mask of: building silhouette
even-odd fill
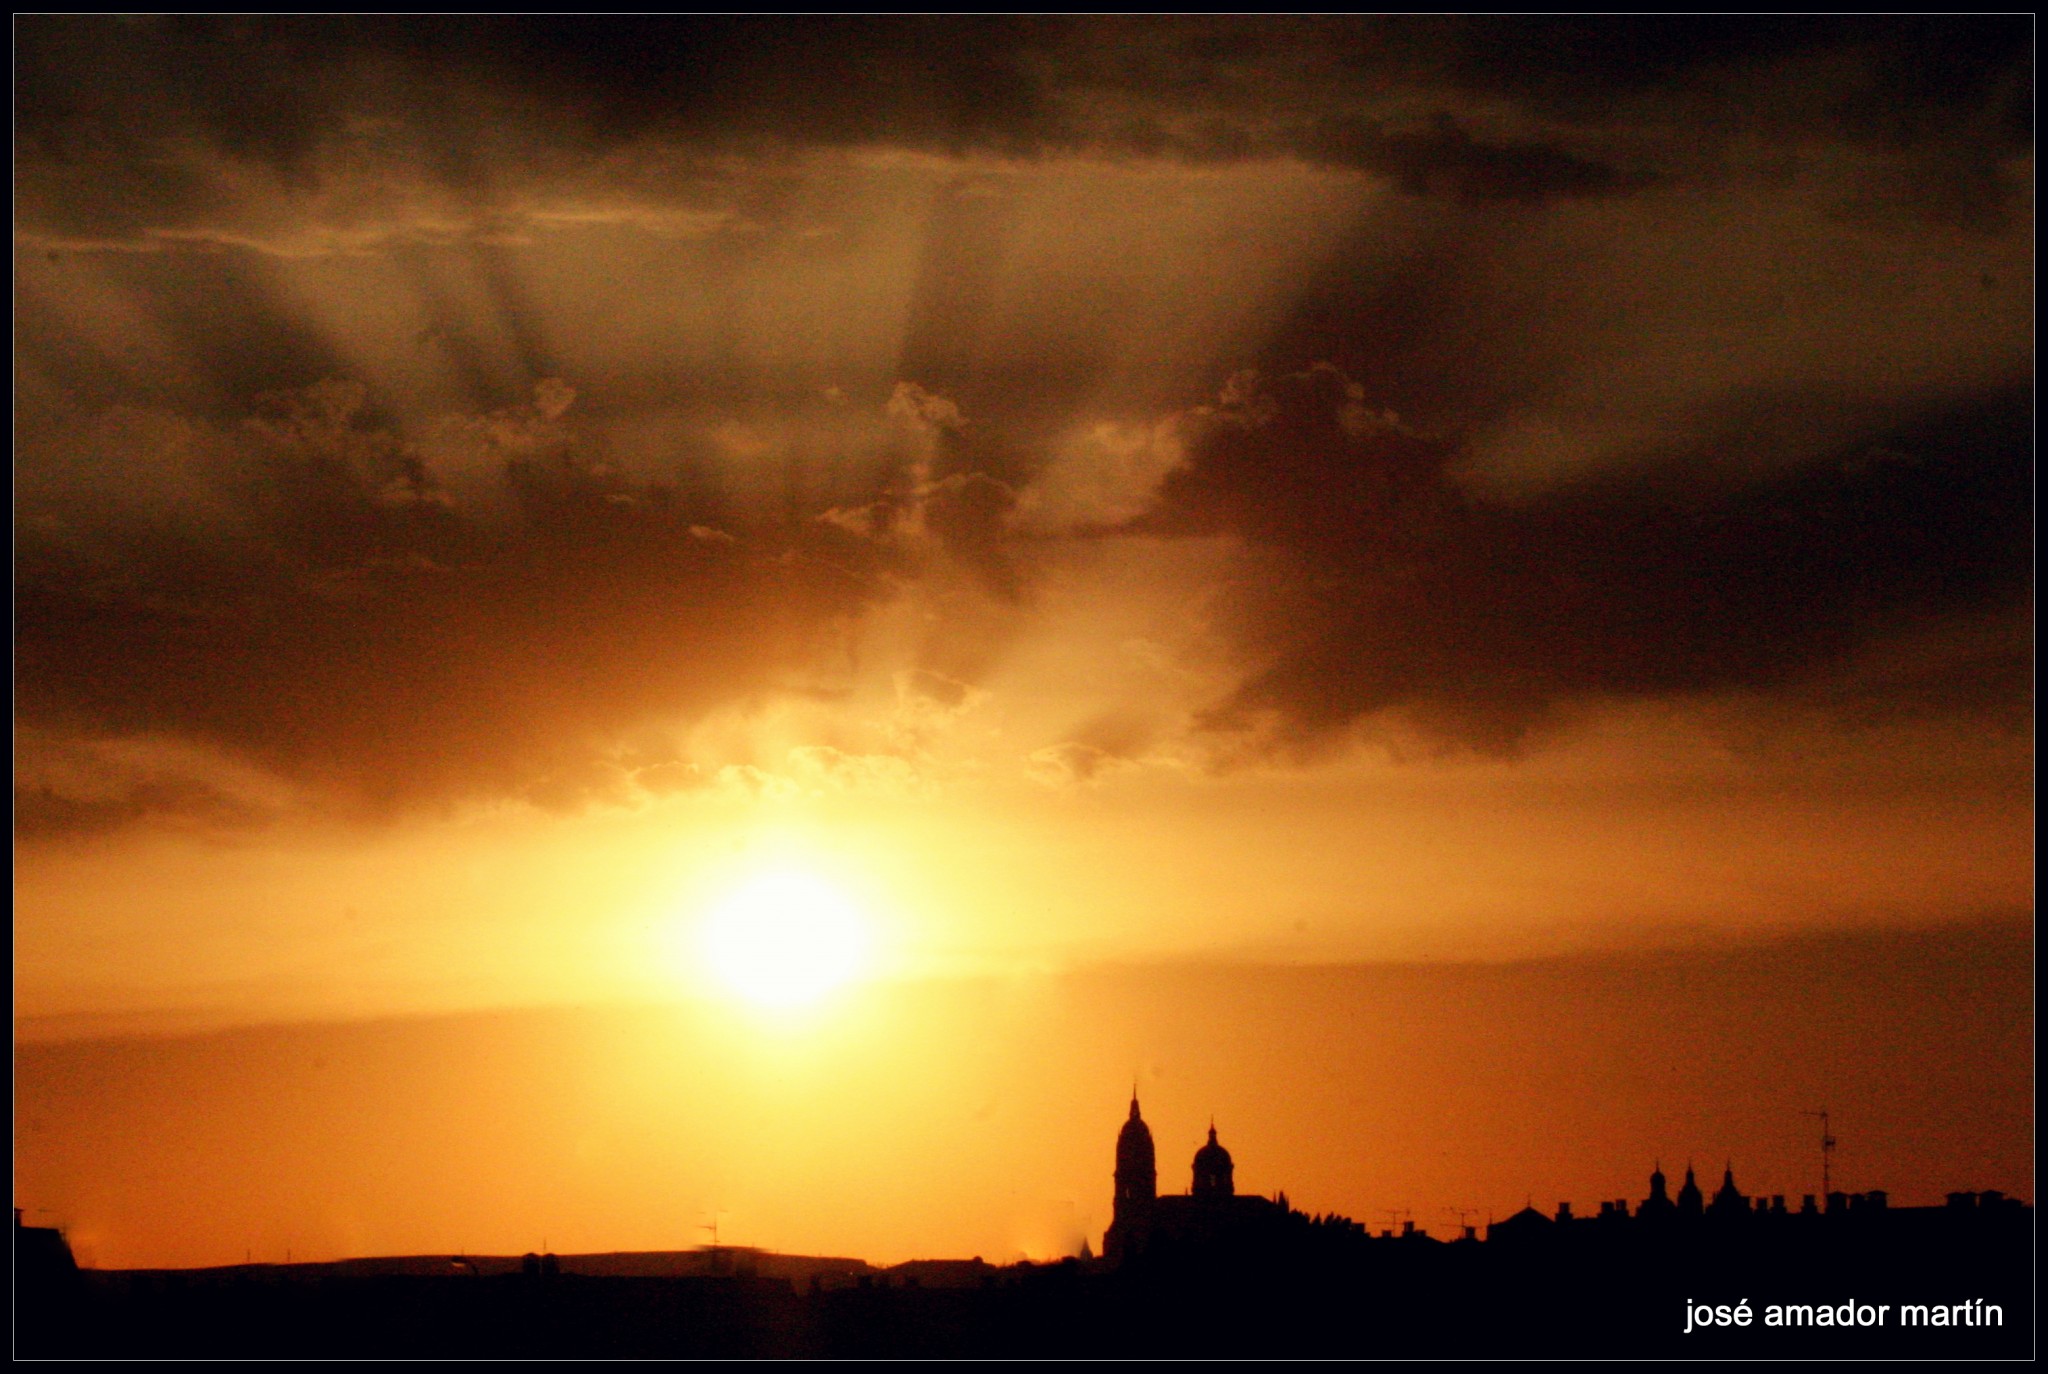
[[[1148,1126],[1142,1119],[1135,1087],[1128,1117],[1118,1135],[1114,1187],[1115,1216],[1121,1218],[1137,1204],[1149,1204],[1157,1195],[1154,1143]]]
[[[1640,1209],[1642,1215],[1667,1215],[1673,1211],[1675,1206],[1667,1191],[1667,1181],[1659,1162],[1654,1166],[1650,1179],[1650,1192]]]
[[[59,1228],[24,1225],[24,1208],[16,1207],[14,1211],[13,1240],[13,1257],[17,1281],[56,1282],[69,1281],[77,1275],[77,1266],[67,1240]]]
[[[1690,1161],[1674,1198],[1660,1161],[1649,1174],[1647,1197],[1633,1207],[1627,1198],[1601,1200],[1596,1211],[1578,1215],[1567,1201],[1548,1214],[1531,1205],[1487,1227],[1483,1249],[1507,1264],[1548,1255],[1580,1264],[1596,1257],[1728,1255],[1784,1245],[1832,1247],[1873,1254],[1903,1246],[1910,1251],[1976,1246],[2030,1224],[2031,1208],[1998,1192],[1952,1194],[1944,1207],[1894,1208],[1884,1190],[1806,1197],[1795,1211],[1782,1195],[1752,1197],[1741,1192],[1730,1159],[1710,1199]],[[1265,1198],[1236,1192],[1234,1161],[1211,1120],[1206,1140],[1193,1155],[1187,1192],[1161,1195],[1154,1140],[1135,1089],[1116,1141],[1112,1222],[1103,1238],[1102,1257],[1109,1268],[1191,1262],[1209,1269],[1298,1261],[1331,1264],[1382,1246],[1441,1248],[1441,1243],[1408,1224],[1376,1235],[1358,1223],[1334,1214],[1311,1217],[1292,1210],[1284,1192]],[[1465,1241],[1477,1241],[1476,1228],[1467,1227]]]
[[[1703,1194],[1697,1183],[1692,1164],[1688,1162],[1685,1177],[1677,1198],[1677,1209],[1680,1215],[1688,1217],[1697,1217],[1703,1213]]]
[[[1570,1203],[1560,1203],[1553,1217],[1530,1206],[1488,1227],[1487,1240],[1517,1246],[1609,1239],[1632,1235],[1686,1244],[1742,1242],[1797,1235],[1854,1235],[1866,1238],[1954,1236],[2010,1224],[2030,1211],[2024,1204],[1997,1191],[1951,1193],[1940,1207],[1893,1207],[1886,1190],[1875,1189],[1860,1193],[1832,1192],[1823,1200],[1807,1194],[1797,1210],[1788,1207],[1785,1195],[1747,1196],[1737,1186],[1730,1161],[1711,1201],[1704,1198],[1691,1167],[1675,1202],[1669,1197],[1661,1164],[1649,1176],[1649,1195],[1632,1210],[1626,1198],[1601,1202],[1598,1216],[1575,1217]]]
[[[68,1354],[70,1344],[78,1341],[87,1328],[81,1319],[82,1277],[65,1236],[59,1229],[24,1225],[24,1209],[16,1207],[12,1232],[16,1358],[41,1358]]]
[[[1724,1177],[1712,1200],[1709,1211],[1715,1216],[1728,1216],[1749,1210],[1749,1201],[1738,1189],[1733,1178],[1731,1161],[1724,1169]]]
[[[1187,1191],[1160,1197],[1153,1136],[1135,1099],[1117,1137],[1115,1214],[1100,1263],[1082,1256],[1044,1264],[925,1259],[879,1271],[856,1262],[759,1254],[759,1275],[688,1252],[660,1271],[609,1265],[646,1256],[476,1256],[459,1276],[440,1257],[164,1272],[78,1272],[57,1232],[16,1224],[17,1354],[38,1358],[647,1358],[1329,1358],[1924,1357],[2024,1357],[2032,1351],[2033,1208],[1996,1192],[1954,1192],[1943,1206],[1894,1208],[1883,1192],[1838,1193],[1793,1211],[1781,1197],[1744,1197],[1728,1165],[1711,1203],[1682,1212],[1658,1167],[1643,1203],[1615,1198],[1588,1209],[1527,1207],[1475,1236],[1444,1242],[1407,1223],[1376,1233],[1345,1217],[1294,1212],[1284,1199],[1240,1196],[1231,1157],[1214,1124],[1192,1159]],[[1794,1303],[1809,1314],[1881,1290],[1928,1304],[1884,1327],[1767,1323],[1766,1303]],[[1686,1299],[1724,1290],[1736,1274],[1759,1310],[1755,1327],[1716,1334],[1685,1327]]]
[[[1234,1162],[1211,1121],[1206,1142],[1193,1155],[1191,1186],[1186,1194],[1162,1196],[1158,1193],[1154,1143],[1134,1090],[1128,1116],[1117,1136],[1113,1217],[1103,1242],[1103,1258],[1119,1266],[1146,1257],[1191,1256],[1261,1248],[1280,1236],[1292,1212],[1284,1193],[1272,1198],[1240,1195],[1235,1192]]]

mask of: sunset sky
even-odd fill
[[[707,1239],[878,1259],[1068,1254],[1107,1225],[1113,1141],[1135,1076],[1174,1191],[1212,1112],[1245,1188],[1379,1224],[1640,1195],[1654,1160],[1796,1197],[1819,1189],[1817,1106],[1835,1113],[1838,1181],[1918,1203],[1963,1186],[2033,1195],[2033,28],[2031,19],[1786,20],[29,18],[15,20],[15,1198],[103,1266],[426,1252],[682,1248]]]

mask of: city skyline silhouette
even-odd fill
[[[1235,1163],[1212,1121],[1183,1192],[1162,1191],[1151,1132],[1135,1091],[1114,1142],[1114,1216],[1101,1247],[1045,1265],[934,1258],[890,1266],[718,1244],[687,1252],[421,1256],[183,1271],[80,1271],[60,1230],[14,1221],[19,1354],[52,1355],[708,1354],[766,1356],[1252,1353],[1275,1354],[1835,1354],[1883,1351],[1977,1356],[2020,1353],[2031,1344],[2033,1208],[1999,1192],[1951,1191],[1939,1206],[1895,1207],[1884,1190],[1787,1198],[1744,1195],[1729,1163],[1709,1200],[1689,1164],[1674,1198],[1660,1161],[1641,1200],[1605,1199],[1594,1216],[1532,1207],[1441,1241],[1392,1208],[1386,1229],[1235,1190]],[[1358,1323],[1354,1287],[1361,1281],[1400,1295],[1401,1335]],[[1415,1334],[1476,1303],[1493,1314],[1450,1338]],[[1767,1296],[1726,1300],[1730,1273]],[[1720,1341],[1761,1325],[1760,1344]]]
[[[1458,1332],[1470,1354],[1664,1351],[1669,1284],[1689,1283],[1725,1343],[1714,1265],[1737,1261],[1799,1306],[1797,1261],[1908,1306],[1999,1305],[2035,1180],[2034,25],[2028,16],[24,15],[15,17],[13,1002],[17,1245],[62,1226],[52,1310],[191,1353],[229,1328],[268,1348],[300,1324],[433,1353],[1150,1353],[1132,1331],[1174,1331],[1174,1353],[1363,1350],[1344,1292]],[[1981,1293],[1924,1293],[1949,1251]],[[1791,1353],[1886,1354],[1879,1330]]]

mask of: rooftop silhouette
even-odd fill
[[[1296,1211],[1283,1191],[1266,1198],[1237,1192],[1235,1161],[1214,1120],[1191,1160],[1185,1192],[1160,1192],[1154,1139],[1135,1092],[1115,1140],[1111,1219],[1099,1259],[1086,1255],[1049,1264],[924,1259],[891,1267],[725,1246],[647,1255],[430,1256],[194,1271],[78,1271],[59,1231],[15,1224],[18,1352],[31,1355],[127,1357],[521,1357],[1360,1356],[2011,1356],[2031,1350],[2033,1207],[1996,1191],[1953,1191],[1940,1206],[1894,1207],[1884,1190],[1800,1197],[1745,1195],[1729,1160],[1710,1202],[1689,1165],[1675,1201],[1660,1162],[1652,1166],[1643,1200],[1607,1199],[1583,1216],[1565,1201],[1548,1213],[1533,1207],[1442,1241],[1408,1219],[1376,1232],[1346,1216]],[[1698,1314],[1739,1300],[1754,1304],[1750,1328],[1717,1327]]]

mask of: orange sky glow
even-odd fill
[[[1102,1243],[1114,1135],[1135,1077],[1172,1188],[1213,1113],[1244,1188],[1381,1225],[1641,1195],[1651,1165],[1733,1169],[1751,1194],[1818,1191],[1817,1106],[1833,1111],[1841,1179],[1915,1202],[1966,1186],[2033,1196],[2032,143],[2011,129],[2013,58],[1987,38],[1938,81],[1884,24],[1702,51],[1654,67],[1550,54],[1541,32],[1404,21],[973,21],[672,21],[222,21],[18,20],[16,223],[15,1197],[102,1267],[406,1253],[670,1249],[724,1241],[863,1258],[1060,1256]],[[1873,125],[1873,91],[1916,116]]]

